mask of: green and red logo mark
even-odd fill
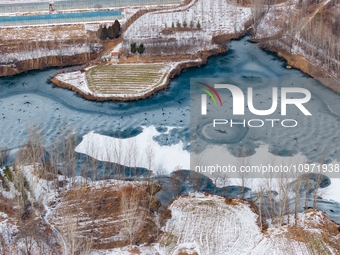
[[[221,98],[219,94],[216,90],[216,89],[209,85],[201,82],[198,82],[207,88],[202,88],[200,89],[206,93],[206,94],[210,96],[210,97],[214,103],[214,105],[217,105],[217,101],[214,95],[212,94],[215,94],[219,101],[221,107],[223,104]],[[206,102],[206,95],[202,95],[202,99]],[[204,96],[204,99],[203,99],[203,98]]]

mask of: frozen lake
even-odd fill
[[[64,129],[70,128],[78,135],[80,143],[81,137],[92,131],[99,134],[123,138],[132,137],[141,133],[142,127],[148,127],[153,126],[159,131],[166,127],[172,127],[171,132],[165,133],[159,132],[154,141],[161,145],[172,145],[182,143],[183,150],[189,150],[190,134],[190,78],[202,79],[213,78],[223,79],[252,77],[273,78],[284,78],[299,79],[307,76],[297,70],[285,68],[285,62],[273,55],[262,50],[255,44],[246,40],[250,39],[246,37],[237,41],[232,41],[229,45],[230,50],[225,54],[209,58],[207,64],[200,68],[190,68],[172,80],[168,88],[147,99],[134,102],[90,102],[81,98],[75,93],[64,89],[56,88],[46,83],[47,79],[60,69],[51,69],[43,71],[33,71],[15,76],[0,79],[0,147],[17,148],[26,140],[27,129],[31,126],[38,126],[44,131],[46,142],[50,143],[61,135]],[[308,88],[313,96],[308,105],[312,112],[313,116],[299,120],[299,127],[287,130],[266,128],[264,133],[262,129],[252,129],[242,134],[238,133],[227,138],[233,143],[227,141],[225,147],[232,155],[237,155],[241,147],[246,149],[248,155],[252,155],[261,144],[267,144],[269,152],[278,156],[290,156],[300,153],[312,161],[317,162],[322,158],[325,163],[333,159],[340,161],[339,139],[340,135],[340,103],[339,96],[331,91],[315,80],[309,79]],[[266,102],[271,93],[270,87],[263,89],[256,100]],[[293,117],[297,117],[298,112],[295,112]]]

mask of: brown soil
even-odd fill
[[[156,238],[157,228],[152,216],[151,211],[157,211],[159,204],[158,200],[153,196],[159,189],[150,185],[135,182],[130,184],[111,184],[104,187],[97,187],[94,185],[88,185],[72,189],[61,195],[61,199],[56,204],[50,219],[59,229],[62,232],[67,233],[69,224],[65,224],[65,219],[72,219],[75,225],[77,234],[82,239],[87,242],[92,239],[92,248],[99,249],[106,249],[127,246],[129,242],[128,238],[120,235],[123,228],[125,228],[123,217],[127,212],[122,211],[122,205],[123,193],[133,197],[137,199],[139,208],[136,214],[130,216],[144,219],[142,223],[138,228],[133,244],[139,245],[140,244],[153,242]]]

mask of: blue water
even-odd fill
[[[64,13],[60,14],[42,14],[38,15],[16,16],[0,16],[0,26],[6,26],[27,25],[40,25],[44,24],[67,23],[86,22],[95,21],[112,20],[117,19],[121,19],[122,15],[120,10],[116,10],[112,11],[85,12]]]

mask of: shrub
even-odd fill
[[[13,174],[9,167],[10,166],[6,166],[4,170],[4,175],[7,179],[8,180],[11,182],[13,182]]]
[[[143,54],[145,50],[145,48],[143,44],[141,43],[138,48],[137,50],[139,54]]]
[[[137,47],[136,43],[133,43],[130,45],[131,49],[131,53],[135,54],[137,51]]]
[[[29,187],[29,183],[26,178],[25,176],[24,178],[24,188],[29,191],[30,190]]]
[[[202,28],[201,27],[200,22],[198,20],[196,27],[198,29]]]
[[[3,189],[6,191],[10,191],[10,188],[8,182],[5,177],[0,174],[0,178],[2,185]]]
[[[104,40],[109,39],[113,39],[118,37],[121,29],[121,26],[118,20],[115,20],[114,24],[106,28],[106,26],[101,27],[98,32],[100,39]]]

